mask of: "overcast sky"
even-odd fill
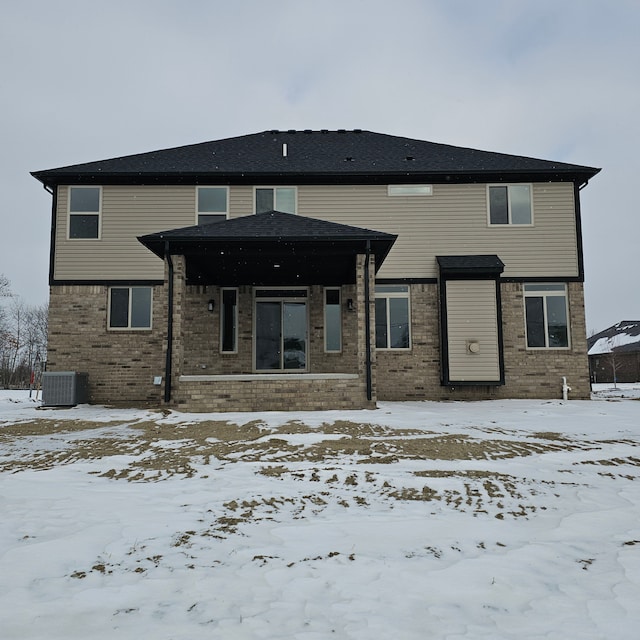
[[[47,301],[51,197],[28,172],[273,129],[357,128],[456,145],[599,167],[603,169],[581,193],[585,253],[587,322],[589,330],[600,330],[622,319],[640,319],[639,266],[640,211],[636,189],[640,176],[640,0],[164,0],[55,0],[1,0],[0,5],[0,271],[10,279],[14,291],[32,305]]]

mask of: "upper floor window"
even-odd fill
[[[562,283],[541,283],[539,284],[524,284],[525,317],[527,348],[569,348],[568,310],[566,285]]]
[[[433,193],[432,185],[426,184],[398,184],[396,185],[388,185],[388,196],[431,196]]]
[[[109,329],[151,329],[152,303],[152,287],[141,286],[139,287],[112,287],[109,291]]]
[[[68,226],[70,239],[98,239],[100,235],[101,193],[101,187],[69,187],[69,222]]]
[[[221,186],[215,187],[197,187],[197,225],[206,224],[226,220],[228,216],[228,187]]]
[[[409,300],[409,285],[376,285],[375,290],[375,311],[376,349],[410,349],[410,323]]]
[[[532,225],[532,217],[531,190],[530,185],[520,184],[515,185],[493,185],[488,187],[489,215],[489,224],[494,225]]]
[[[255,187],[255,213],[262,213],[275,210],[276,211],[295,214],[297,210],[296,202],[297,198],[297,191],[295,187]]]

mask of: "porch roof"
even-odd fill
[[[381,266],[397,237],[392,234],[276,211],[272,211],[203,225],[197,225],[140,236],[137,240],[162,259],[167,255],[184,255],[186,259],[187,280],[189,284],[250,285],[314,284],[337,285],[355,282],[355,255],[366,253],[367,245],[374,256],[376,271]]]
[[[453,255],[449,256],[436,256],[440,271],[443,276],[455,276],[492,275],[499,276],[504,270],[505,265],[497,255]]]

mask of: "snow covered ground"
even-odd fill
[[[81,406],[68,410],[38,409],[25,392],[0,392],[0,636],[3,640],[64,639],[365,639],[637,639],[640,627],[640,405],[640,385],[619,385],[619,389],[597,388],[594,401],[500,401],[473,403],[381,403],[376,411],[238,414],[187,414]]]

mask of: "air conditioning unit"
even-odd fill
[[[42,406],[73,406],[88,402],[88,374],[75,372],[44,372],[42,380]]]

